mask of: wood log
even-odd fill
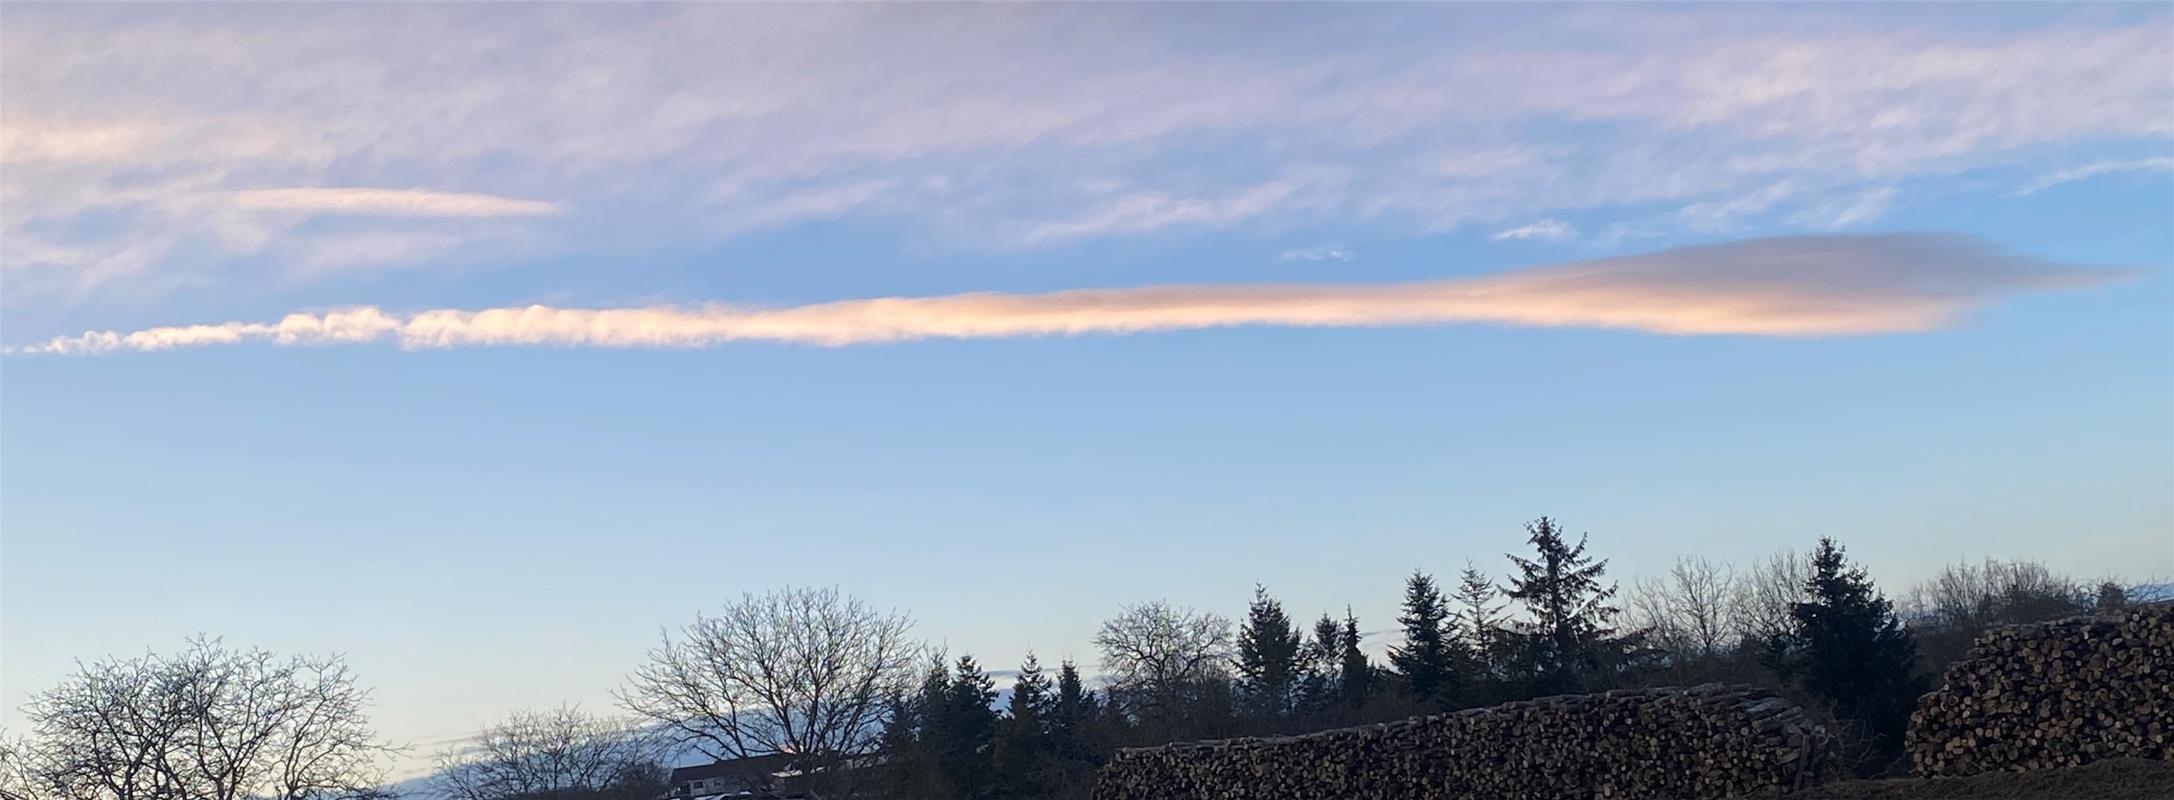
[[[1939,690],[1922,697],[1911,719],[1905,744],[1919,774],[1937,778],[1991,771],[2044,769],[2078,765],[2105,758],[2174,758],[2174,743],[2167,734],[2174,725],[2174,602],[2135,606],[2117,614],[1998,628],[1979,637],[1967,658],[1948,669]]]
[[[1300,736],[1193,743],[1121,751],[1098,779],[1093,796],[1098,800],[1145,798],[1486,798],[1556,800],[1563,798],[1697,799],[1773,794],[1818,783],[1837,773],[1830,738],[1798,709],[1758,688],[1716,685],[1561,696]]]

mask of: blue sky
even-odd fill
[[[1002,666],[1027,651],[1093,662],[1088,637],[1122,603],[1158,598],[1234,614],[1259,581],[1305,616],[1348,606],[1380,628],[1409,570],[1501,569],[1527,518],[1557,515],[1628,579],[1689,553],[1742,562],[1835,534],[1893,590],[1956,558],[2029,557],[2078,575],[2174,575],[2174,17],[2153,6],[1252,6],[116,7],[8,5],[0,37],[0,633],[0,720],[83,658],[169,648],[199,631],[284,651],[343,651],[376,691],[379,728],[426,751],[512,709],[577,702],[598,710],[658,632],[747,589],[830,583],[916,615],[922,635]]]

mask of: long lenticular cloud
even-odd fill
[[[1959,314],[2009,294],[2091,284],[2122,275],[2117,271],[2080,269],[2000,252],[1968,237],[1917,234],[1814,236],[1761,239],[1538,267],[1484,276],[1391,284],[1174,285],[1025,294],[975,293],[927,297],[858,299],[779,308],[722,305],[604,308],[516,307],[395,313],[368,306],[286,316],[278,321],[161,327],[131,332],[95,331],[21,348],[17,352],[73,355],[259,342],[280,346],[392,341],[409,350],[494,345],[636,348],[697,348],[744,340],[840,346],[932,339],[984,339],[1091,334],[1111,335],[1235,326],[1378,327],[1468,323],[1542,327],[1593,327],[1678,335],[1827,336],[1927,331],[1949,325]]]

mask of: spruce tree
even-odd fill
[[[921,751],[921,717],[919,711],[918,695],[912,696],[895,689],[886,694],[885,707],[888,713],[879,740],[880,751],[888,767],[883,774],[887,791],[891,796],[910,796],[914,791],[926,789],[916,783],[922,773],[919,766],[927,762]]]
[[[996,694],[993,681],[970,655],[963,655],[957,661],[941,703],[940,737],[931,742],[943,775],[950,788],[949,796],[959,798],[983,798],[993,795],[995,784],[991,751],[998,721],[997,713],[992,707]]]
[[[1914,640],[1895,614],[1891,603],[1879,592],[1863,568],[1850,565],[1843,548],[1830,538],[1822,538],[1812,556],[1812,573],[1806,581],[1808,600],[1791,605],[1791,631],[1773,645],[1783,673],[1798,680],[1807,690],[1833,703],[1837,717],[1860,722],[1871,738],[1867,751],[1877,767],[1899,755],[1908,718],[1925,685],[1916,668],[1917,653]]]
[[[1512,577],[1507,596],[1525,606],[1528,621],[1521,626],[1520,649],[1535,694],[1574,692],[1596,685],[1604,673],[1624,664],[1634,642],[1619,635],[1613,624],[1622,611],[1609,603],[1617,592],[1616,584],[1602,584],[1607,562],[1586,556],[1587,540],[1583,535],[1576,546],[1568,545],[1555,521],[1543,516],[1527,526],[1528,538],[1539,556],[1533,561],[1510,554],[1518,574]]]
[[[940,750],[951,737],[951,671],[943,652],[931,653],[929,666],[920,685],[909,695],[899,697],[893,712],[893,724],[885,732],[887,764],[886,782],[894,797],[942,797],[953,793],[945,772]]]
[[[1468,561],[1460,576],[1460,582],[1453,595],[1457,617],[1465,637],[1468,665],[1467,673],[1475,682],[1499,676],[1503,651],[1501,637],[1504,620],[1499,589],[1492,579]]]
[[[1312,637],[1303,648],[1300,686],[1298,690],[1298,713],[1303,716],[1318,716],[1335,704],[1337,694],[1336,679],[1341,653],[1341,627],[1331,616],[1324,612],[1314,625]]]
[[[1088,715],[1093,695],[1085,690],[1075,663],[1070,658],[1061,662],[1052,711],[1052,727],[1067,737],[1077,731]]]
[[[1348,606],[1340,643],[1340,666],[1338,684],[1343,701],[1351,708],[1363,708],[1373,696],[1375,685],[1375,669],[1361,648],[1359,625]]]
[[[1061,782],[1067,785],[1086,785],[1115,745],[1115,735],[1105,730],[1111,726],[1097,693],[1086,689],[1075,663],[1068,658],[1061,663],[1050,716],[1056,766]]]
[[[1030,652],[1022,664],[1007,705],[1007,713],[997,729],[992,756],[1001,794],[1010,797],[1040,797],[1050,788],[1051,732],[1053,699],[1050,695],[1050,684],[1034,655]]]
[[[1455,660],[1455,633],[1446,603],[1430,575],[1415,571],[1408,579],[1402,614],[1399,618],[1404,637],[1403,646],[1390,650],[1390,660],[1414,699],[1424,707],[1441,708],[1453,703],[1460,689]]]
[[[2121,585],[2111,581],[2104,581],[2099,585],[2092,608],[2094,612],[2104,614],[2122,610],[2128,606],[2127,593]]]
[[[1265,587],[1258,586],[1238,639],[1239,688],[1245,699],[1245,708],[1248,712],[1270,720],[1280,720],[1290,715],[1301,668],[1303,640],[1279,602],[1269,595]]]

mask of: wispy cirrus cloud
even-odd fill
[[[1356,260],[1356,254],[1342,247],[1324,246],[1287,250],[1279,254],[1278,260],[1287,262],[1298,261],[1307,261],[1312,262],[1325,261],[1348,262]]]
[[[2027,196],[2056,186],[2097,177],[2103,175],[2136,172],[2174,171],[2174,157],[2156,157],[2152,158],[2096,162],[2047,174],[2036,178],[2010,193],[2011,197]]]
[[[239,208],[251,211],[275,211],[383,216],[446,217],[502,217],[547,216],[559,213],[560,209],[556,203],[473,193],[424,190],[345,187],[300,187],[239,190],[231,193],[228,198]]]
[[[987,293],[846,300],[783,308],[729,306],[600,308],[521,307],[390,312],[372,306],[291,314],[277,321],[159,327],[130,332],[96,331],[22,347],[16,352],[73,355],[264,342],[286,346],[392,341],[410,350],[480,346],[642,347],[700,348],[744,340],[842,346],[934,339],[985,339],[1098,334],[1113,335],[1237,326],[1372,327],[1469,323],[1541,327],[1596,327],[1666,334],[1801,336],[1892,333],[1931,330],[1952,323],[1960,313],[2014,293],[2085,285],[2118,276],[1998,252],[1980,242],[1948,235],[1776,237],[1545,266],[1477,277],[1390,284],[1171,285],[1026,294]]]
[[[1521,226],[1500,231],[1489,237],[1495,241],[1536,239],[1543,240],[1560,240],[1574,237],[1577,233],[1574,227],[1562,221],[1550,218],[1541,220]]]
[[[237,255],[265,255],[258,268],[306,273],[328,247],[313,237],[424,234],[459,246],[374,250],[388,258],[492,261],[502,241],[633,252],[665,239],[702,242],[768,227],[878,214],[964,247],[1004,250],[1255,226],[1361,222],[1411,232],[1509,224],[1576,211],[1659,204],[1686,210],[1665,225],[1707,231],[1790,228],[1809,209],[1915,177],[2016,164],[2025,154],[2096,141],[2163,141],[2174,132],[2169,16],[2080,17],[2027,27],[1975,26],[1921,10],[1729,9],[1598,8],[1381,7],[1335,15],[1339,46],[1320,47],[1320,10],[1293,6],[1250,17],[1248,36],[1202,39],[1184,12],[1143,6],[1016,7],[992,14],[942,7],[696,5],[668,6],[291,6],[247,15],[171,6],[120,14],[99,6],[22,6],[0,36],[0,239],[27,242],[0,252],[14,302],[92,299],[145,287],[212,286],[262,275],[236,272]],[[297,214],[343,215],[336,232],[278,222]]]
[[[1838,196],[1815,204],[1797,213],[1793,218],[1796,223],[1821,230],[1839,230],[1869,222],[1887,213],[1898,193],[1896,187],[1878,187],[1854,194]]]

